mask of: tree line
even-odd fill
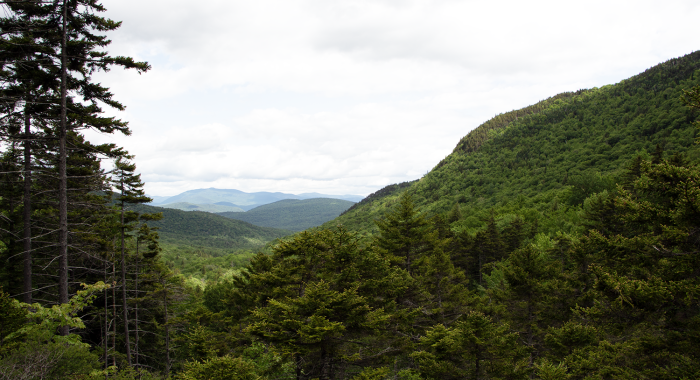
[[[18,1],[2,2],[4,16],[0,18],[0,242],[0,287],[3,304],[0,343],[0,378],[24,379],[45,378],[68,378],[102,368],[104,373],[114,372],[116,366],[139,368],[161,361],[159,342],[168,339],[168,303],[177,297],[179,285],[159,261],[158,234],[147,222],[159,219],[159,215],[129,211],[131,205],[148,202],[131,154],[114,144],[93,145],[83,135],[84,130],[130,135],[128,122],[104,115],[104,107],[124,110],[109,89],[92,80],[94,73],[119,67],[145,73],[151,66],[128,57],[111,56],[105,51],[110,42],[103,33],[119,28],[120,23],[101,16],[105,9],[97,0]]]
[[[456,232],[449,227],[466,217],[457,205],[447,214],[425,214],[417,208],[409,191],[402,194],[389,213],[375,222],[379,232],[368,240],[341,227],[307,230],[272,246],[272,253],[258,253],[242,271],[203,290],[201,305],[183,315],[188,322],[183,338],[189,349],[180,352],[178,375],[180,379],[276,379],[656,379],[696,378],[700,373],[697,348],[700,278],[697,268],[700,263],[700,169],[678,154],[667,158],[660,152],[648,160],[640,157],[626,164],[623,178],[613,187],[587,197],[580,211],[585,232],[544,234],[536,224],[492,214],[483,220],[485,227],[474,234]]]

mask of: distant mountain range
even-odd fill
[[[291,199],[302,200],[316,198],[324,198],[339,199],[354,202],[358,202],[365,197],[357,195],[332,195],[316,193],[291,194],[278,192],[263,192],[247,193],[239,190],[231,189],[222,189],[210,188],[208,189],[200,189],[190,190],[171,197],[167,197],[148,195],[155,200],[149,205],[186,210],[190,206],[189,210],[210,211],[200,208],[204,205],[214,205],[240,208],[244,212],[263,205],[287,199]],[[216,212],[235,211],[228,209],[220,209],[210,212]]]
[[[247,222],[257,226],[274,228],[293,231],[299,231],[318,226],[337,217],[343,212],[357,203],[339,199],[317,198],[303,200],[291,199],[287,199],[260,206],[245,212],[222,212],[217,214],[219,215]]]
[[[182,210],[183,211],[199,211],[215,213],[226,212],[245,212],[242,208],[236,206],[228,202],[218,202],[214,204],[195,204],[187,202],[175,202],[177,203],[159,204],[158,207]]]

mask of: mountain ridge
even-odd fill
[[[356,203],[345,200],[325,198],[312,198],[303,200],[291,199],[287,199],[259,206],[244,213],[230,212],[223,212],[217,214],[230,218],[245,221],[258,226],[277,228],[287,230],[296,231],[300,231],[318,226],[336,217]]]
[[[199,189],[189,190],[174,196],[168,197],[150,196],[155,199],[150,205],[159,206],[174,203],[183,202],[200,205],[225,202],[235,207],[238,207],[246,211],[259,206],[285,199],[296,199],[301,200],[305,199],[320,198],[338,199],[355,202],[362,200],[364,196],[344,194],[346,195],[334,195],[315,193],[292,194],[279,192],[259,192],[249,193],[234,189],[227,189],[208,188],[204,189]]]
[[[483,123],[460,140],[451,153],[437,163],[431,171],[418,180],[408,183],[391,185],[369,196],[332,221],[325,223],[326,228],[339,223],[353,230],[371,235],[377,231],[373,221],[381,217],[396,204],[399,195],[405,191],[412,194],[417,205],[425,212],[444,215],[457,205],[474,215],[474,220],[454,224],[454,228],[477,228],[484,225],[485,210],[518,201],[532,206],[531,213],[547,214],[547,208],[572,201],[572,193],[581,193],[575,198],[581,201],[595,188],[602,190],[610,183],[614,184],[625,165],[638,155],[649,157],[657,145],[668,154],[684,153],[691,161],[700,161],[700,150],[694,141],[698,133],[692,123],[697,119],[698,113],[685,107],[680,100],[683,91],[700,83],[700,50],[662,63],[612,85],[559,94],[527,107],[501,114]]]
[[[147,205],[136,205],[131,208],[142,213],[163,213],[163,220],[148,222],[149,226],[157,228],[162,241],[167,244],[214,248],[227,250],[256,249],[260,248],[270,241],[289,235],[292,231],[257,226],[243,221],[227,218],[213,213],[198,211],[186,211]]]

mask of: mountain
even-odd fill
[[[155,205],[157,204],[161,204],[161,203],[171,197],[167,196],[163,196],[145,195],[148,197],[153,199],[153,201],[151,204]]]
[[[346,200],[322,198],[312,198],[314,199],[297,200],[291,199],[283,200],[257,207],[244,213],[229,212],[219,213],[219,215],[239,220],[245,221],[258,226],[271,227],[294,231],[299,231],[318,226],[336,217],[346,210],[351,207],[355,203]]]
[[[222,212],[244,212],[244,210],[228,202],[220,202],[213,204],[194,204],[186,202],[178,202],[174,203],[159,205],[159,207],[182,210],[183,211],[199,211],[215,213]]]
[[[278,229],[256,226],[249,223],[206,212],[194,211],[187,211],[143,205],[133,207],[140,212],[154,213],[163,212],[163,219],[159,221],[149,222],[149,226],[158,227],[162,243],[179,246],[183,245],[227,250],[250,249],[260,248],[270,241],[290,234],[291,232]]]
[[[354,202],[358,202],[365,198],[364,196],[354,195],[333,195],[323,194],[312,192],[314,193],[306,193],[298,194],[299,199],[327,198],[335,199],[339,199]]]
[[[663,152],[665,157],[682,154],[691,161],[700,162],[700,145],[694,143],[699,133],[692,123],[698,118],[698,112],[686,107],[680,99],[684,91],[700,83],[700,51],[670,60],[614,85],[559,94],[528,107],[499,115],[481,125],[462,138],[452,152],[423,177],[413,182],[389,186],[369,196],[326,225],[330,226],[340,223],[353,230],[372,234],[377,231],[373,221],[391,209],[402,192],[408,191],[423,212],[446,215],[451,210],[464,217],[452,224],[453,229],[477,230],[485,225],[485,220],[495,213],[505,222],[518,216],[538,225],[532,228],[567,230],[568,225],[546,226],[548,214],[569,212],[571,221],[577,217],[570,207],[579,206],[588,195],[613,188],[632,159],[639,155],[646,157]]]
[[[354,195],[332,195],[313,193],[306,193],[297,195],[278,192],[262,192],[248,193],[233,189],[220,189],[210,188],[208,189],[202,189],[190,190],[174,196],[165,198],[161,197],[154,198],[152,205],[161,205],[184,202],[198,205],[209,204],[220,204],[223,202],[230,206],[238,207],[246,211],[259,206],[285,199],[301,199],[324,198],[341,199],[356,202],[362,199],[362,196]]]

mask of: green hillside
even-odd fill
[[[138,206],[141,212],[163,212],[163,217],[162,221],[149,222],[149,226],[158,227],[161,239],[164,243],[177,244],[225,249],[250,249],[260,247],[273,240],[290,234],[290,232],[278,229],[257,226],[241,221],[231,219],[207,212],[192,211],[188,212],[179,210],[149,206]]]
[[[458,204],[465,219],[453,224],[453,228],[474,230],[484,226],[484,219],[491,209],[512,219],[514,212],[532,221],[552,211],[567,212],[558,206],[580,204],[586,196],[613,186],[618,181],[624,165],[638,155],[647,156],[655,151],[658,144],[668,157],[682,151],[690,161],[699,161],[700,149],[694,142],[698,130],[691,123],[698,118],[697,112],[685,107],[680,100],[683,91],[700,83],[700,51],[660,64],[636,76],[613,85],[557,95],[529,107],[499,115],[486,122],[462,138],[452,153],[436,165],[433,170],[417,181],[406,184],[400,189],[395,184],[359,203],[327,226],[341,223],[350,229],[372,234],[376,232],[374,220],[385,214],[405,187],[412,194],[417,206],[429,213],[447,213]]]
[[[266,249],[268,243],[282,237],[289,235],[292,231],[256,226],[242,221],[226,218],[212,213],[197,211],[188,211],[143,205],[133,207],[141,212],[163,214],[163,220],[147,222],[149,226],[158,228],[162,250],[161,258],[167,266],[178,273],[207,281],[216,281],[228,271],[245,265],[255,252]]]
[[[230,212],[218,213],[218,215],[247,222],[259,226],[276,228],[293,231],[299,231],[318,226],[336,217],[349,208],[354,205],[354,202],[338,199],[322,198],[314,198],[302,200],[287,199],[257,207],[244,213]]]

